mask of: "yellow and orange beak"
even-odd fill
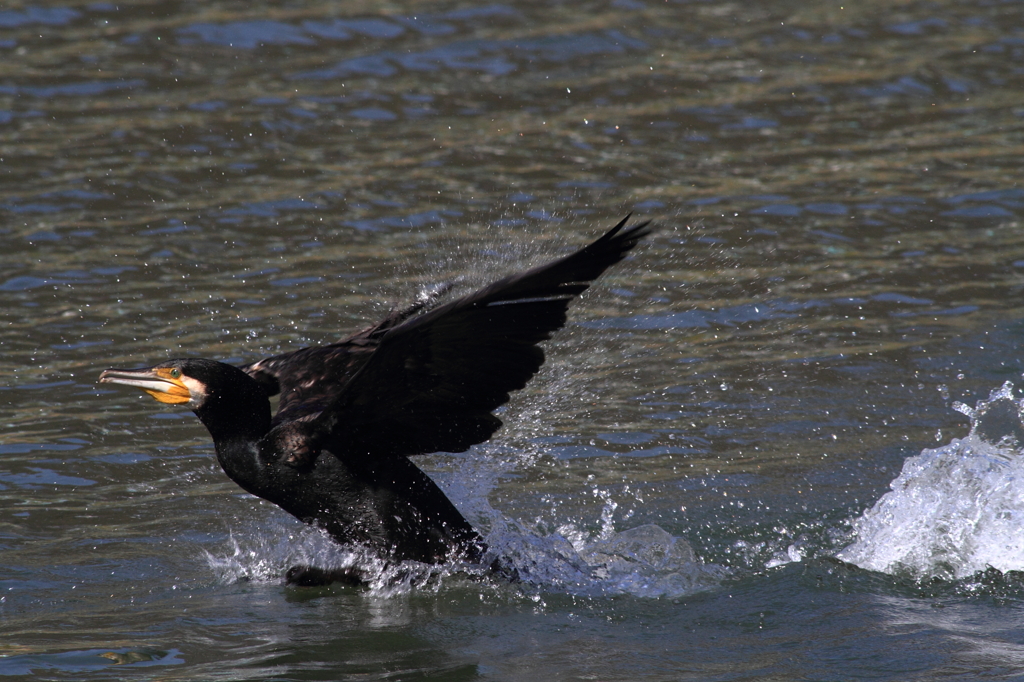
[[[99,379],[100,383],[112,383],[137,387],[143,389],[159,402],[170,404],[184,404],[189,402],[192,397],[191,392],[183,380],[181,370],[174,367],[158,367],[128,370],[118,369],[109,369],[102,372]]]

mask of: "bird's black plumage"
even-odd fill
[[[408,457],[437,451],[460,452],[489,439],[502,423],[492,412],[508,400],[510,392],[523,388],[545,361],[539,344],[565,323],[568,304],[651,231],[649,222],[626,227],[628,216],[600,239],[562,259],[500,280],[460,299],[434,307],[429,297],[336,344],[305,348],[239,367],[204,359],[176,359],[142,370],[105,370],[99,381],[139,386],[164,403],[189,404],[212,435],[220,465],[244,490],[275,503],[303,521],[321,526],[341,543],[363,545],[386,558],[434,563],[454,558],[479,559],[485,549],[480,537],[441,491]],[[278,413],[272,417],[269,396],[281,395]]]

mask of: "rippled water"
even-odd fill
[[[1024,15],[1020,3],[735,3],[618,1],[580,4],[49,2],[0,6],[0,402],[0,675],[66,679],[604,679],[1015,679],[1024,674],[1024,601],[1018,397],[1024,342]],[[461,456],[432,455],[420,463],[528,579],[518,586],[444,570],[367,590],[284,588],[280,575],[298,559],[335,565],[356,559],[274,507],[242,493],[218,470],[208,436],[194,417],[95,383],[99,370],[190,354],[238,362],[329,339],[371,321],[432,282],[464,276],[465,289],[583,243],[629,211],[658,220],[663,229],[574,307],[570,325],[550,343],[546,370],[503,411],[506,426],[492,442]]]

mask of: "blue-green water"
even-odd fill
[[[1017,2],[831,4],[619,1],[593,4],[53,3],[0,6],[0,538],[0,675],[47,679],[844,680],[1020,679],[1024,667],[1024,497],[1014,436],[1021,429],[1012,390],[989,394],[1024,375],[1024,235],[1024,10]],[[374,320],[432,282],[460,277],[465,289],[583,244],[631,210],[663,228],[573,307],[569,325],[549,343],[546,370],[503,410],[504,430],[466,455],[433,455],[417,460],[527,579],[516,586],[442,570],[416,584],[301,589],[283,586],[282,574],[296,560],[334,564],[351,556],[273,507],[241,492],[217,467],[207,433],[192,415],[95,383],[100,370],[191,354],[238,362],[336,337]]]

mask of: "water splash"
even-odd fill
[[[437,591],[448,579],[487,579],[508,584],[530,593],[548,592],[587,596],[626,594],[649,598],[682,596],[714,588],[728,575],[725,568],[702,563],[684,539],[673,536],[653,523],[618,532],[606,527],[598,536],[589,538],[570,524],[546,535],[530,530],[505,517],[495,519],[486,540],[491,548],[482,565],[453,562],[436,566],[410,562],[390,565],[367,552],[339,546],[324,532],[309,526],[298,532],[267,533],[266,527],[229,538],[230,554],[220,555],[206,552],[207,563],[220,580],[227,583],[243,581],[280,583],[291,566],[302,565],[328,570],[356,568],[367,578],[371,592],[378,596],[395,596],[415,590]],[[493,563],[500,568],[495,572],[487,568]]]
[[[923,450],[919,456],[909,458],[887,494],[853,523],[857,540],[837,554],[838,558],[867,569],[919,579],[934,577],[957,580],[991,568],[1004,571],[1024,569],[1024,423],[1024,402],[1014,398],[1012,384],[1008,382],[971,408],[958,402],[954,408],[971,418],[971,431],[964,439],[954,439],[944,447]]]
[[[357,548],[340,546],[325,531],[307,525],[298,532],[268,533],[266,527],[228,536],[231,554],[221,555],[205,552],[207,563],[221,582],[283,583],[289,569],[296,566],[314,567],[327,572],[355,569],[375,595],[385,597],[407,593],[414,589],[425,590],[437,590],[441,584],[441,578],[452,575],[476,577],[486,572],[482,566],[456,563],[430,565],[409,561],[398,564],[389,564],[370,552]]]
[[[244,581],[261,582],[280,582],[288,569],[294,566],[314,566],[325,569],[343,569],[358,566],[374,576],[382,575],[384,568],[383,562],[365,553],[342,547],[333,541],[326,532],[311,526],[304,526],[297,532],[287,529],[264,528],[232,532],[228,539],[230,554],[218,555],[204,550],[207,563],[221,581],[231,583]]]
[[[601,596],[625,594],[649,598],[666,597],[675,598],[715,588],[729,574],[724,567],[701,562],[685,539],[677,538],[653,523],[618,532],[606,529],[596,537],[587,538],[572,525],[566,525],[547,535],[532,532],[511,522],[488,535],[487,540],[499,553],[508,568],[514,569],[522,585],[539,591],[564,593],[580,596]]]

